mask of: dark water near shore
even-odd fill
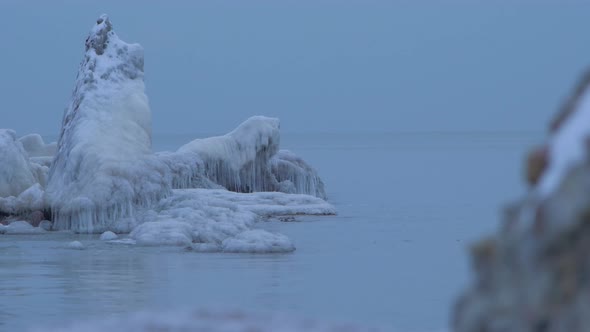
[[[330,201],[337,207],[340,215],[332,217],[303,217],[291,223],[268,222],[261,226],[288,235],[298,248],[294,253],[277,255],[215,254],[187,252],[179,248],[112,246],[99,241],[97,236],[52,233],[45,235],[0,236],[0,331],[17,331],[33,325],[42,326],[122,314],[145,309],[168,309],[192,307],[210,307],[279,312],[331,321],[342,321],[390,327],[400,331],[438,331],[447,329],[451,306],[456,296],[470,278],[466,248],[471,242],[495,229],[501,205],[519,196],[524,189],[520,176],[524,151],[540,140],[540,135],[532,133],[395,133],[285,134],[282,138],[282,146],[300,155],[318,169],[325,182]],[[155,150],[174,149],[191,139],[187,136],[157,135],[154,139]],[[64,248],[73,239],[81,240],[88,248],[80,251]]]

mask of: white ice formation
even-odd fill
[[[0,130],[0,214],[19,214],[28,211],[43,209],[43,193],[42,186],[45,182],[46,167],[36,164],[30,162],[26,151],[21,142],[17,140],[15,132],[11,130]]]
[[[103,14],[92,29],[85,43],[85,54],[79,69],[71,102],[64,113],[58,142],[47,144],[36,134],[24,136],[17,140],[14,132],[7,130],[0,131],[0,155],[4,156],[0,169],[0,215],[15,215],[24,210],[34,214],[35,226],[51,211],[52,223],[45,223],[43,228],[103,234],[100,239],[110,242],[116,241],[141,245],[181,245],[200,251],[246,252],[288,252],[294,250],[293,244],[284,236],[255,228],[255,221],[274,216],[309,214],[323,215],[336,213],[334,208],[326,202],[323,184],[316,171],[300,158],[289,152],[279,150],[279,119],[260,116],[251,117],[227,135],[192,141],[174,152],[153,153],[151,146],[151,113],[143,82],[143,48],[138,44],[127,44],[117,37],[107,16]],[[131,233],[127,239],[114,240],[113,233]]]
[[[205,174],[209,179],[231,191],[240,192],[278,191],[290,193],[306,194],[326,198],[323,184],[316,171],[301,159],[288,151],[284,150],[279,151],[280,135],[280,124],[278,119],[261,116],[255,116],[248,119],[231,132],[223,136],[195,140],[179,148],[177,153],[184,154],[197,154],[201,159]]]
[[[50,167],[57,150],[57,142],[48,143],[46,144],[41,136],[37,134],[30,134],[19,138],[19,140],[23,146],[29,157],[29,160],[33,163],[41,165],[41,166]],[[48,168],[45,172],[47,173]]]
[[[260,218],[287,215],[330,215],[336,212],[333,206],[321,199],[307,195],[293,195],[277,192],[237,193],[224,190],[196,189],[174,190],[171,196],[163,200],[154,208],[143,213],[141,218],[144,222],[136,227],[129,236],[140,245],[167,245],[188,246],[197,251],[250,252],[288,252],[294,250],[292,243],[284,236],[253,228]]]
[[[150,206],[169,193],[170,189],[166,166],[151,153],[151,115],[147,97],[144,92],[143,71],[143,48],[138,44],[127,44],[117,37],[108,18],[102,15],[86,40],[86,52],[80,67],[71,103],[64,114],[57,152],[50,171],[47,187],[47,201],[53,213],[54,228],[81,231],[100,232],[116,227],[115,223],[121,218],[133,218],[137,208]]]

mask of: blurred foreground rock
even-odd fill
[[[494,235],[474,245],[471,249],[471,257],[475,278],[458,300],[453,313],[453,330],[459,332],[506,332],[510,331],[563,332],[590,331],[590,161],[588,155],[590,136],[590,108],[589,75],[586,75],[550,125],[550,136],[544,145],[531,151],[526,162],[526,179],[531,187],[528,193],[519,201],[506,208],[499,231]]]

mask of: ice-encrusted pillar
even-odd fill
[[[49,173],[47,189],[47,199],[52,211],[55,229],[70,229],[81,232],[99,232],[107,229],[125,231],[131,227],[136,207],[149,205],[168,193],[170,189],[164,166],[151,153],[151,114],[147,96],[144,91],[143,71],[144,59],[142,45],[126,43],[118,38],[108,17],[102,14],[91,30],[85,44],[85,53],[79,69],[71,102],[65,111],[58,143],[57,153]]]

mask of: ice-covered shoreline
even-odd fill
[[[79,69],[71,102],[64,113],[58,142],[46,144],[37,133],[18,138],[11,130],[0,130],[0,151],[5,161],[0,169],[0,223],[26,220],[34,226],[43,223],[43,229],[66,230],[82,233],[129,233],[134,242],[142,244],[187,245],[202,251],[251,252],[287,252],[295,249],[285,236],[256,229],[252,226],[258,220],[269,216],[311,214],[336,214],[335,208],[327,202],[323,183],[315,170],[302,159],[288,151],[280,150],[279,119],[257,116],[248,119],[228,135],[191,141],[174,152],[152,153],[151,112],[143,81],[144,73],[143,48],[138,44],[129,44],[118,38],[108,17],[102,14],[91,30],[85,44],[85,53]],[[10,225],[3,228],[5,232],[11,229]]]

